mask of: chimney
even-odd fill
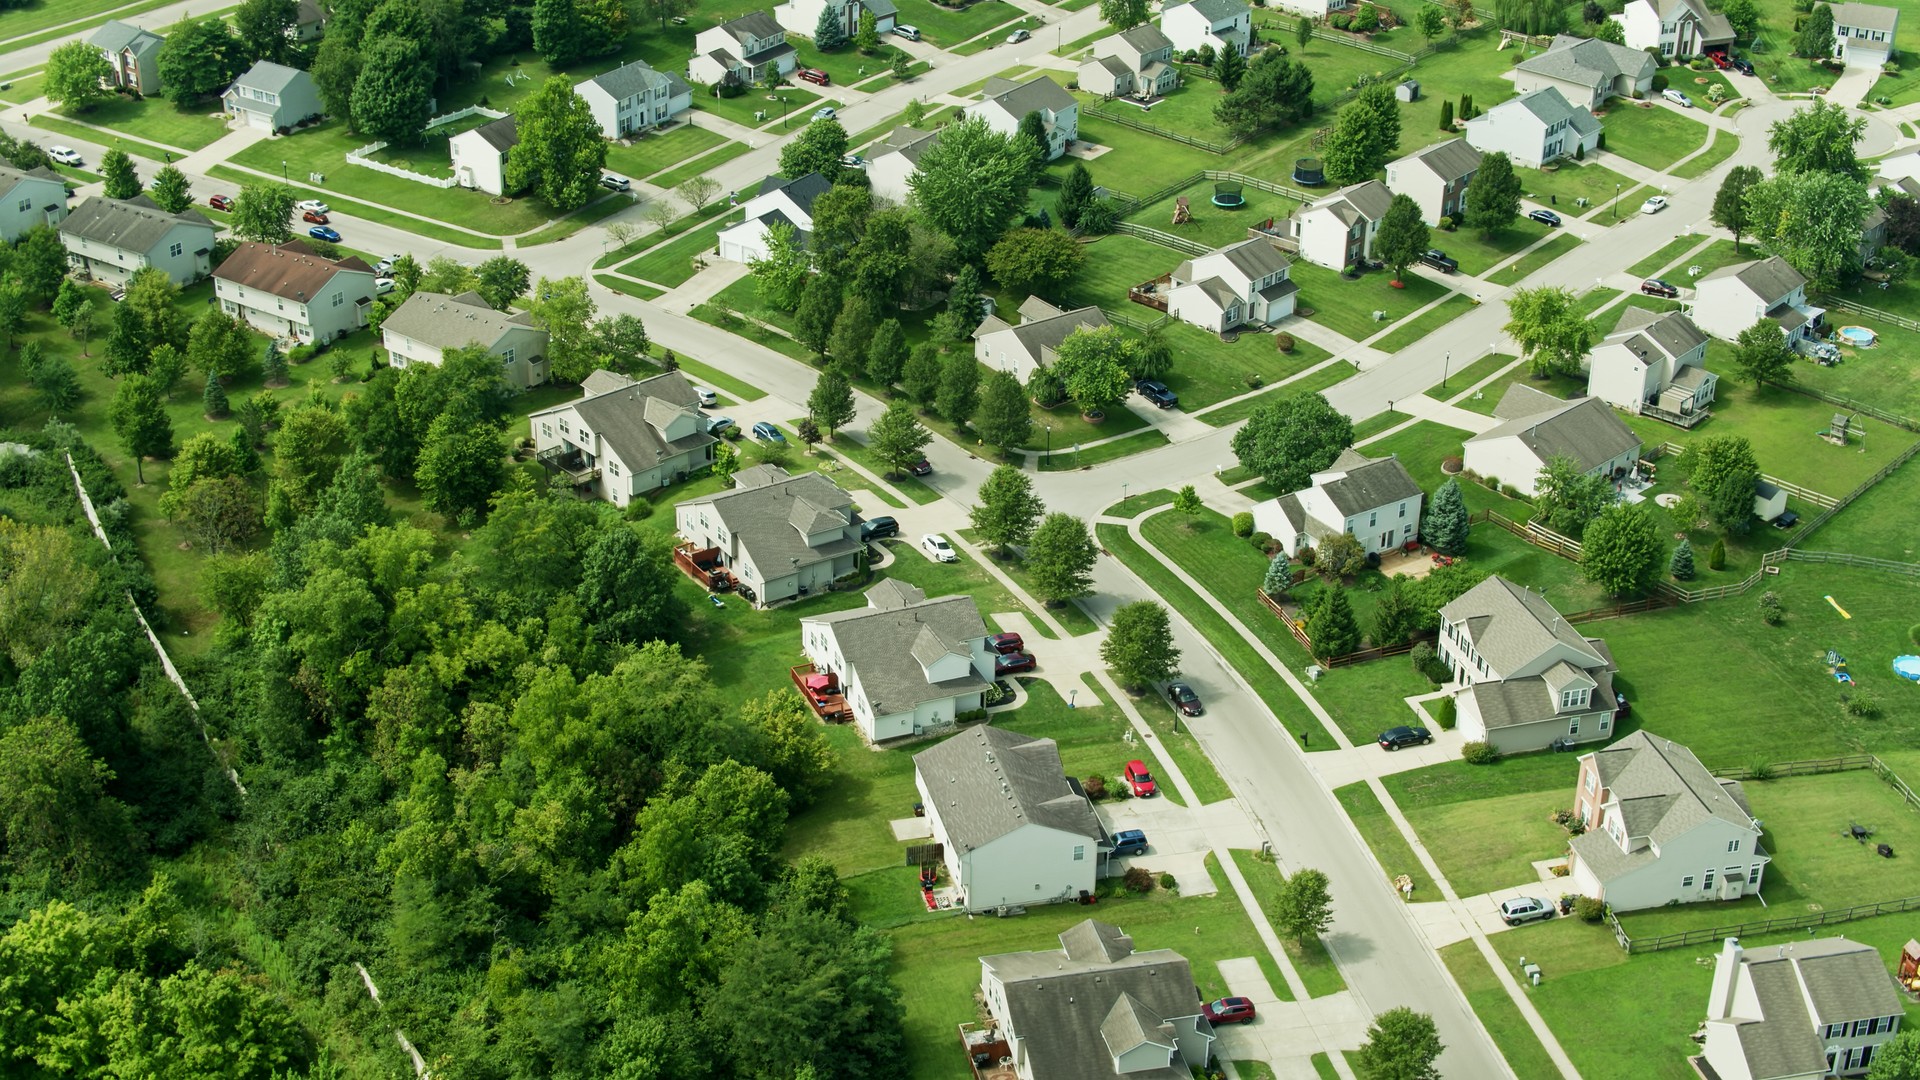
[[[1738,970],[1741,965],[1742,951],[1737,938],[1729,937],[1724,940],[1723,948],[1716,960],[1707,1013],[1708,1020],[1723,1019],[1729,1017]]]

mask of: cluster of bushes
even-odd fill
[[[1464,479],[1479,484],[1489,490],[1503,495],[1511,499],[1526,501],[1526,497],[1517,488],[1510,484],[1504,484],[1495,477],[1479,475],[1475,470],[1462,468],[1458,474]]]
[[[1462,759],[1468,763],[1475,765],[1490,765],[1498,762],[1501,757],[1500,752],[1485,741],[1471,741],[1464,744],[1462,750]]]
[[[1276,349],[1283,354],[1291,354],[1297,346],[1296,340],[1290,333],[1281,332],[1275,335]]]
[[[1103,800],[1111,794],[1107,788],[1107,783],[1104,776],[1095,774],[1085,777],[1082,782],[1083,791],[1090,800],[1097,801]]]
[[[1140,894],[1144,894],[1151,891],[1155,885],[1155,880],[1152,872],[1143,867],[1133,866],[1126,871],[1123,880],[1124,888],[1129,892]]]
[[[1783,605],[1777,594],[1770,590],[1763,593],[1759,599],[1758,605],[1763,622],[1770,626],[1777,626],[1782,623],[1784,615]]]
[[[1410,661],[1415,671],[1436,685],[1444,683],[1451,677],[1451,673],[1431,643],[1422,641],[1415,644],[1409,654]],[[1448,704],[1452,706],[1452,701],[1448,698]]]
[[[1247,538],[1252,535],[1254,526],[1254,518],[1250,512],[1244,511],[1235,514],[1232,519],[1232,527],[1233,535],[1239,538]],[[1914,629],[1920,630],[1920,625]]]

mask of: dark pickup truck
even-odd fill
[[[1436,249],[1429,249],[1418,259],[1421,263],[1444,273],[1451,274],[1457,272],[1458,268],[1457,261],[1449,257],[1443,252]]]

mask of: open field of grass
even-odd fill
[[[1310,319],[1357,342],[1396,327],[1396,323],[1429,304],[1450,294],[1447,288],[1428,279],[1409,274],[1404,280],[1405,289],[1394,289],[1390,283],[1392,275],[1387,272],[1364,273],[1351,280],[1337,272],[1302,261],[1294,261],[1290,277],[1300,285],[1299,306],[1314,309]],[[1386,313],[1378,322],[1372,316],[1377,310]]]
[[[1646,168],[1661,171],[1704,145],[1710,130],[1706,125],[1663,103],[1646,108],[1616,102],[1604,117],[1606,144],[1608,150]],[[1688,80],[1675,76],[1675,87]]]
[[[693,276],[696,271],[693,265],[696,258],[710,257],[717,245],[717,234],[731,222],[723,217],[652,248],[619,268],[620,273],[668,287],[678,286]]]
[[[1585,197],[1591,205],[1600,206],[1615,197],[1616,190],[1623,195],[1636,186],[1632,180],[1599,164],[1591,163],[1580,164],[1563,161],[1550,170],[1515,169],[1527,197],[1558,212],[1565,218],[1581,213],[1577,200]]]
[[[728,142],[725,146],[690,160],[665,172],[648,178],[650,183],[665,189],[673,188],[691,178],[715,169],[729,161],[748,152],[750,148],[741,143]]]
[[[1572,783],[1546,792],[1495,797],[1412,810],[1401,808],[1455,891],[1465,897],[1538,882],[1530,863],[1564,855],[1568,836],[1565,830],[1548,819],[1552,811],[1572,806]]]
[[[1189,78],[1184,85],[1145,109],[1124,100],[1102,102],[1098,95],[1076,93],[1083,103],[1082,116],[1086,115],[1086,103],[1093,103],[1101,110],[1126,116],[1164,130],[1223,145],[1231,141],[1232,133],[1214,118],[1214,107],[1223,99],[1223,93],[1218,83],[1204,78]],[[1211,198],[1211,186],[1207,185],[1207,197]],[[1175,179],[1169,174],[1165,180]]]
[[[1812,550],[1836,551],[1904,562],[1920,562],[1920,535],[1910,524],[1920,520],[1920,468],[1909,462],[1848,506],[1800,545]]]
[[[611,172],[634,179],[643,179],[670,168],[688,159],[730,142],[726,137],[707,129],[694,126],[679,125],[667,133],[642,136],[634,139],[631,146],[609,143],[606,165]]]
[[[1065,301],[1072,306],[1097,305],[1110,310],[1145,316],[1153,314],[1148,309],[1132,304],[1128,297],[1129,288],[1170,272],[1182,260],[1179,253],[1135,236],[1107,235],[1086,246],[1087,258],[1080,271],[1066,287]],[[1008,295],[1003,299],[1011,302],[1010,313],[1026,298]]]
[[[1403,322],[1397,329],[1372,344],[1375,348],[1391,353],[1410,347],[1456,318],[1468,312],[1473,306],[1468,297],[1456,293],[1418,316]]]
[[[898,22],[918,27],[924,40],[936,45],[949,48],[985,32],[1013,21],[1023,16],[1021,10],[1001,0],[984,0],[958,12],[937,6],[926,0],[898,0]]]
[[[164,160],[165,151],[159,146],[128,134],[119,135],[49,113],[44,113],[32,117],[31,126],[51,133],[56,138],[39,138],[40,143],[53,146],[61,141],[60,136],[118,148],[135,155],[158,161]],[[91,169],[98,169],[99,161],[90,160],[86,163]],[[55,164],[56,170],[66,172],[71,167]]]
[[[1544,225],[1521,216],[1489,239],[1477,229],[1463,229],[1450,232],[1434,230],[1431,235],[1431,244],[1459,262],[1462,273],[1478,276],[1483,275],[1493,267],[1533,243],[1546,237],[1551,230]]]
[[[149,97],[136,101],[131,98],[117,96],[83,113],[62,113],[70,119],[123,133],[136,139],[174,148],[198,150],[226,135],[227,127],[216,104],[182,110],[162,97]],[[94,141],[107,141],[96,136]]]
[[[1346,983],[1318,937],[1305,944],[1283,939],[1288,955],[1310,996],[1317,997],[1338,993],[1346,989]],[[1287,879],[1272,860],[1262,858],[1258,852],[1235,849],[1230,853],[1272,923],[1279,908],[1280,893]],[[1285,996],[1284,987],[1275,987],[1275,991]]]

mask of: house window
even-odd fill
[[[27,198],[19,201],[16,209],[21,213],[28,212],[32,209],[33,202],[32,198]]]
[[[1591,794],[1596,790],[1597,781],[1596,774],[1591,768],[1586,772],[1584,788]]]
[[[1599,731],[1602,735],[1606,734],[1610,731],[1611,719],[1611,715],[1603,713],[1600,717],[1599,724]]]
[[[620,469],[618,463],[609,461],[608,466],[609,473],[616,476],[620,475]]]
[[[515,348],[509,347],[503,352],[503,365],[510,365],[514,363],[516,355]]]
[[[1406,514],[1406,504],[1404,501],[1399,504],[1398,511],[1398,516],[1401,518],[1405,518]]]
[[[1691,875],[1685,875],[1682,880],[1682,889],[1693,889],[1695,878]]]
[[[1710,890],[1714,887],[1715,871],[1709,869],[1703,873],[1703,879],[1702,888],[1705,890]]]
[[[344,296],[342,292],[336,291],[332,297],[331,306],[336,307],[342,306],[344,302]]]
[[[1583,707],[1588,704],[1590,693],[1588,687],[1563,691],[1561,695],[1561,708],[1567,708]]]
[[[1084,845],[1076,845],[1073,850],[1073,857],[1074,861],[1084,861],[1085,848]]]
[[[1570,737],[1579,735],[1579,718],[1575,717],[1570,720],[1568,733]]]
[[[561,419],[559,423],[560,429],[562,433],[569,433],[569,424],[567,420]]]
[[[183,253],[184,248],[182,243],[177,242],[170,245],[169,250],[169,256],[175,258],[180,257]]]
[[[1868,1026],[1873,1021],[1863,1020],[1857,1020],[1852,1023],[1852,1032],[1851,1037],[1857,1038],[1862,1036],[1868,1034]]]
[[[1368,524],[1369,528],[1373,527],[1377,525],[1377,511],[1372,511],[1369,515],[1369,520]]]
[[[1728,842],[1727,851],[1730,853],[1735,853],[1739,851],[1740,847],[1740,841],[1736,839]]]
[[[551,437],[553,433],[551,425],[544,422],[541,424],[542,430],[542,434],[547,437]]]
[[[1763,865],[1756,863],[1750,867],[1748,875],[1748,884],[1756,887],[1759,883]]]

